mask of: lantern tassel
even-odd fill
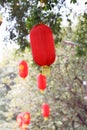
[[[44,94],[44,90],[40,90],[40,93],[43,94]]]
[[[50,66],[45,66],[47,65],[43,66],[42,67],[42,74],[46,76],[49,76],[50,74]]]
[[[28,127],[28,125],[27,124],[23,124],[22,129],[27,129]]]
[[[47,121],[48,119],[48,117],[44,117],[44,120]]]

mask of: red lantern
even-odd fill
[[[16,119],[20,128],[22,129],[20,130],[27,130],[28,126],[30,123],[30,113],[28,112],[23,112],[25,113],[20,113],[17,117],[17,119]]]
[[[42,93],[46,88],[46,76],[42,74],[39,74],[37,78],[37,81],[38,87]]]
[[[20,77],[25,78],[27,77],[28,73],[28,66],[26,62],[26,60],[25,62],[24,60],[20,62],[19,67],[19,73]]]
[[[16,119],[18,123],[19,126],[21,127],[23,123],[23,115],[21,114],[19,114]]]
[[[35,26],[31,29],[30,34],[30,43],[32,51],[33,58],[36,63],[41,66],[49,66],[54,62],[55,58],[55,54],[54,41],[51,29],[47,25],[41,24],[39,24]]]
[[[48,104],[46,103],[45,102],[42,106],[42,115],[45,119],[49,119],[48,118],[50,114],[50,108]]]
[[[23,120],[24,124],[28,124],[26,125],[30,124],[30,113],[29,112],[25,112],[24,114],[23,112]]]

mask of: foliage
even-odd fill
[[[73,36],[73,40],[78,43],[79,43],[77,49],[76,47],[77,51],[77,55],[82,56],[86,55],[87,51],[87,13],[82,14],[84,15],[78,17],[78,23],[76,27],[75,28]]]
[[[71,0],[71,3],[76,3],[76,0]]]
[[[51,73],[49,77],[47,77],[47,88],[43,95],[37,88],[37,81],[36,83],[37,75],[41,72],[41,68],[34,63],[32,57],[30,49],[26,48],[24,53],[20,52],[10,57],[5,56],[2,64],[0,64],[0,91],[1,89],[0,96],[0,128],[4,130],[14,129],[17,130],[19,129],[16,121],[16,117],[20,112],[27,111],[31,112],[31,124],[29,125],[29,129],[40,130],[81,130],[79,129],[86,130],[87,128],[87,80],[86,82],[87,76],[87,63],[86,52],[84,57],[76,57],[76,53],[75,49],[76,47],[69,45],[65,45],[61,43],[60,46],[56,44],[56,59],[54,63],[51,67]],[[61,20],[62,22],[61,16],[59,12],[55,13],[53,11],[54,6],[56,6],[58,2],[57,0],[50,0],[52,1],[42,0],[41,2],[41,6],[37,6],[38,0],[34,1],[20,0],[19,2],[15,0],[7,0],[3,1],[1,0],[3,6],[5,1],[9,6],[10,21],[15,19],[16,22],[15,27],[19,35],[17,37],[19,42],[18,43],[23,49],[28,45],[26,40],[26,46],[25,42],[28,32],[32,27],[32,26],[40,22],[47,24],[51,27],[55,36],[55,42],[61,41],[61,37],[59,35],[61,28]],[[82,31],[86,34],[85,32],[86,26],[86,15],[82,18],[76,28],[74,34],[76,35],[72,37],[76,43],[76,41],[85,45],[86,45],[86,41],[83,42],[82,38],[86,39],[85,35],[83,35]],[[18,65],[21,60],[26,60],[29,66],[29,73],[28,77],[24,80],[19,77],[18,72]],[[41,106],[44,102],[48,102],[51,109],[51,113],[49,118],[46,122],[41,115]],[[70,26],[66,30],[62,30],[60,34],[62,34],[62,38],[71,38],[72,31]],[[12,38],[14,36],[12,30],[10,30]],[[71,30],[71,31],[67,37],[67,30]],[[74,0],[70,1],[74,3]],[[85,28],[82,30],[81,27]],[[78,35],[78,40],[77,38]]]
[[[0,125],[0,128],[2,124],[3,126],[3,130],[8,129],[18,129],[18,126],[16,121],[16,117],[18,113],[25,111],[29,111],[31,114],[31,124],[29,125],[29,129],[42,130],[42,129],[49,130],[67,130],[69,129],[74,130],[72,129],[78,130],[82,127],[83,130],[85,130],[87,126],[87,100],[83,97],[87,97],[86,84],[83,84],[83,81],[87,82],[86,80],[87,78],[86,71],[87,65],[87,61],[86,57],[82,58],[77,58],[75,55],[75,49],[73,46],[69,46],[61,45],[60,47],[56,48],[56,59],[54,63],[51,67],[51,73],[49,77],[47,77],[47,88],[43,95],[41,94],[37,87],[37,83],[36,81],[37,75],[41,72],[41,68],[33,63],[33,60],[31,55],[31,51],[27,49],[26,48],[25,53],[20,53],[20,55],[17,54],[11,58],[9,57],[10,60],[6,59],[2,66],[0,66],[1,73],[0,78],[1,81],[0,88],[2,92],[2,95],[0,99],[0,103],[2,103],[2,110],[0,106],[0,110],[3,116]],[[19,62],[24,59],[25,60],[26,60],[29,66],[29,73],[28,77],[24,80],[19,77],[18,72],[18,66]],[[50,106],[51,110],[51,113],[49,118],[46,122],[41,115],[41,106],[44,102],[48,102]]]
[[[10,33],[10,39],[15,40],[17,40],[16,44],[20,45],[21,50],[23,50],[28,46],[29,46],[27,39],[28,38],[26,38],[29,33],[30,30],[34,25],[39,23],[42,22],[50,26],[52,29],[55,36],[55,43],[59,43],[61,40],[60,29],[61,31],[61,23],[62,19],[61,16],[62,14],[60,12],[61,8],[65,6],[66,0],[58,1],[60,0],[34,0],[30,1],[26,0],[4,0],[0,0],[0,4],[4,7],[6,12],[8,9],[9,17],[8,22],[14,22],[14,26],[12,27],[10,27],[10,25],[6,28]],[[75,1],[73,0],[71,2],[73,1],[75,4]]]

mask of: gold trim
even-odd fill
[[[50,74],[50,66],[44,65],[46,66],[42,66],[42,74],[46,76],[49,76]]]

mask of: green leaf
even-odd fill
[[[76,0],[71,0],[70,3],[74,3],[74,4],[78,1]]]

